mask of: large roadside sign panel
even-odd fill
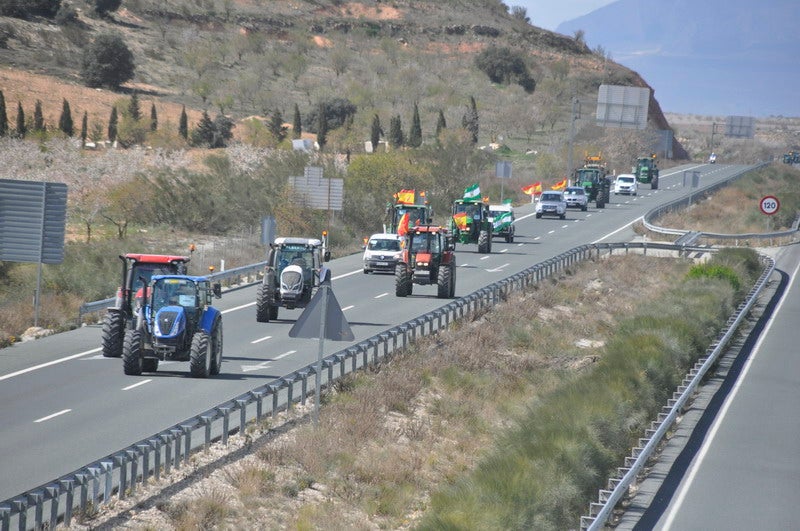
[[[615,127],[637,129],[644,130],[647,126],[647,122],[650,97],[650,89],[630,86],[601,85],[598,90],[598,99],[596,117],[596,125],[603,127]]]
[[[0,261],[44,263],[45,264],[58,264],[63,262],[67,195],[67,185],[63,183],[55,183],[0,179]]]

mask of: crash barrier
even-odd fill
[[[59,523],[69,527],[76,515],[86,515],[114,498],[125,499],[152,479],[156,480],[187,463],[192,452],[205,449],[214,441],[228,442],[228,438],[237,433],[243,437],[248,422],[260,422],[268,415],[275,417],[278,412],[291,409],[295,403],[303,404],[316,392],[315,381],[317,367],[315,363],[265,384],[76,470],[29,491],[0,502],[0,530],[9,531],[13,526],[19,530],[53,528]],[[637,242],[633,243],[603,243],[582,245],[537,264],[418,317],[405,322],[324,358],[320,376],[321,388],[327,388],[338,379],[390,359],[393,354],[405,348],[418,338],[433,334],[448,327],[456,320],[485,311],[507,298],[512,292],[521,291],[545,279],[552,277],[581,262],[620,252],[626,253],[659,250],[675,253],[696,252],[705,253],[714,251],[706,247],[677,246],[669,243]]]
[[[234,286],[246,286],[260,281],[260,275],[262,274],[267,262],[265,261],[211,274],[205,276],[213,282],[220,282],[225,289]],[[94,313],[103,311],[114,304],[116,299],[113,297],[106,299],[85,303],[79,308],[78,325],[82,323],[85,316]]]
[[[682,382],[657,417],[645,432],[645,437],[639,439],[638,446],[633,448],[630,457],[625,457],[624,466],[617,468],[617,476],[608,479],[607,488],[599,491],[598,502],[590,504],[588,516],[582,516],[580,520],[580,529],[593,531],[605,528],[618,504],[625,499],[628,495],[645,476],[645,466],[655,453],[665,435],[673,426],[677,418],[683,413],[701,382],[728,346],[742,321],[746,317],[772,275],[775,265],[774,259],[761,255],[764,268],[761,275],[744,300],[729,319],[717,338],[708,348],[705,355],[699,359],[689,371]]]

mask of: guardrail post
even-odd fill
[[[43,503],[44,493],[39,490],[29,493],[28,494],[28,503],[34,505],[34,521],[35,529],[42,529],[43,523]]]
[[[50,502],[50,516],[48,524],[48,529],[55,529],[58,521],[59,505],[60,505],[59,500],[61,490],[58,485],[53,485],[45,487],[45,493],[46,497]]]
[[[179,429],[170,429],[171,433],[173,434],[174,448],[174,468],[179,469],[181,465],[181,441],[182,431]]]
[[[191,425],[181,425],[181,429],[183,434],[184,446],[184,463],[188,464],[191,451],[191,437],[193,426]]]
[[[297,372],[300,377],[301,381],[301,391],[300,404],[304,406],[306,404],[307,392],[307,386],[308,376],[311,370],[307,369],[302,369]]]
[[[230,414],[231,408],[227,406],[223,406],[218,408],[222,415],[223,419],[222,440],[222,445],[227,445],[229,431],[230,431],[229,425],[230,423]]]
[[[6,531],[10,530],[10,519],[11,507],[7,506],[0,506],[0,528],[2,531]]]
[[[162,439],[159,437],[149,440],[150,444],[154,449],[154,461],[153,470],[156,481],[160,480],[161,472],[161,453]]]
[[[88,475],[84,473],[79,473],[75,475],[75,477],[77,482],[80,487],[79,498],[79,511],[84,512],[88,503]]]
[[[132,449],[127,451],[128,456],[130,460],[130,494],[132,495],[135,493],[138,476],[138,456],[139,458],[138,450]]]
[[[211,424],[213,419],[213,415],[202,415],[200,418],[200,422],[204,428],[204,433],[203,452],[207,451],[209,446],[211,442]]]
[[[243,399],[237,399],[236,403],[239,410],[239,435],[243,437],[245,436],[246,422],[246,412],[247,400]]]
[[[164,444],[165,455],[164,464],[164,474],[169,475],[171,470],[172,462],[172,447],[171,442],[172,434],[164,434],[161,436]]]
[[[110,501],[113,490],[113,461],[105,461],[100,464],[102,468],[102,473],[105,477],[105,487],[102,502],[104,504]],[[94,482],[93,503],[97,502],[99,498],[99,477],[101,473],[101,469],[95,469],[89,469],[92,474]]]
[[[149,468],[150,446],[146,444],[141,444],[137,446],[142,457],[142,484],[143,486],[147,485],[149,478]]]
[[[61,485],[63,490],[66,494],[65,499],[65,507],[63,523],[67,527],[71,526],[72,513],[74,501],[74,485],[75,481],[72,479],[61,480]],[[4,524],[3,529],[8,529]],[[55,525],[51,528],[55,529]]]
[[[253,391],[250,393],[254,398],[256,402],[256,421],[260,423],[263,415],[263,398],[267,392],[260,390],[257,391]]]
[[[24,531],[27,530],[27,517],[28,501],[22,498],[18,498],[12,501],[18,515],[18,523],[19,529]]]

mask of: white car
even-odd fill
[[[535,208],[535,217],[538,219],[545,215],[557,216],[563,220],[566,216],[567,205],[562,192],[560,191],[545,191],[540,196]]]
[[[620,194],[637,195],[638,188],[636,176],[632,174],[619,174],[614,183],[614,195]]]
[[[378,233],[371,236],[366,244],[363,257],[363,272],[366,274],[376,271],[390,272],[394,273],[396,265],[401,255],[401,245],[402,237],[392,233]]]

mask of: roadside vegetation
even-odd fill
[[[263,528],[314,529],[335,527],[341,529],[571,529],[684,376],[690,365],[704,352],[760,272],[759,259],[751,249],[723,250],[707,262],[639,255],[619,256],[584,262],[556,279],[547,280],[485,313],[453,325],[451,330],[422,340],[368,374],[361,373],[339,382],[334,392],[324,395],[319,426],[303,425],[262,441],[261,436],[274,426],[269,422],[247,433],[245,457],[222,467],[175,494],[145,493],[123,518],[114,519],[114,505],[85,525],[130,529]],[[201,466],[204,455],[198,455],[194,466]]]

